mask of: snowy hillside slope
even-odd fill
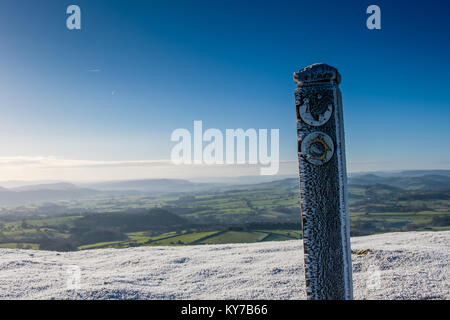
[[[9,249],[0,249],[0,299],[305,299],[302,245],[301,241],[285,241],[250,244],[186,246],[180,247],[143,247],[124,249],[105,249],[64,253]],[[418,232],[394,233],[352,238],[352,250],[361,252],[352,254],[354,293],[356,299],[450,299],[450,231],[436,232]],[[68,273],[69,265],[78,265],[81,274],[79,290],[67,289],[67,279],[74,273]]]

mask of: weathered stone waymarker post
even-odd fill
[[[300,181],[300,197],[303,228],[306,285],[308,299],[353,299],[349,220],[346,187],[347,182],[342,103],[341,93],[338,86],[341,79],[340,75],[336,69],[326,64],[314,64],[294,73],[294,80],[299,87],[295,92],[295,98],[297,117],[298,153]]]

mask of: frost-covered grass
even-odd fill
[[[144,247],[121,249],[103,249],[64,253],[11,249],[0,249],[0,298],[5,299],[219,299],[304,299],[303,255],[301,240],[278,242],[266,242],[249,244],[184,246],[180,247]],[[418,232],[394,233],[352,238],[352,249],[364,253],[352,255],[353,265],[354,295],[356,299],[450,299],[449,265],[450,261],[450,231],[437,232]],[[71,264],[79,266],[81,273],[80,290],[67,289],[68,268]]]

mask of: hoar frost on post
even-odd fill
[[[342,103],[341,93],[338,87],[341,79],[340,75],[336,69],[326,64],[314,64],[294,73],[294,80],[298,86],[295,96],[297,119],[298,152],[300,183],[300,202],[303,230],[306,286],[307,299],[353,299],[349,220],[346,187],[347,182]]]

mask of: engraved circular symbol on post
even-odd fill
[[[304,99],[304,103],[299,108],[299,112],[301,117],[304,122],[312,126],[320,126],[326,123],[330,118],[332,114],[333,110],[333,105],[330,103],[320,103],[314,104],[314,106],[310,103],[309,99]]]
[[[301,153],[309,163],[316,165],[321,165],[326,163],[332,158],[334,151],[334,145],[332,139],[326,134],[322,132],[313,132],[304,138],[301,144]]]

